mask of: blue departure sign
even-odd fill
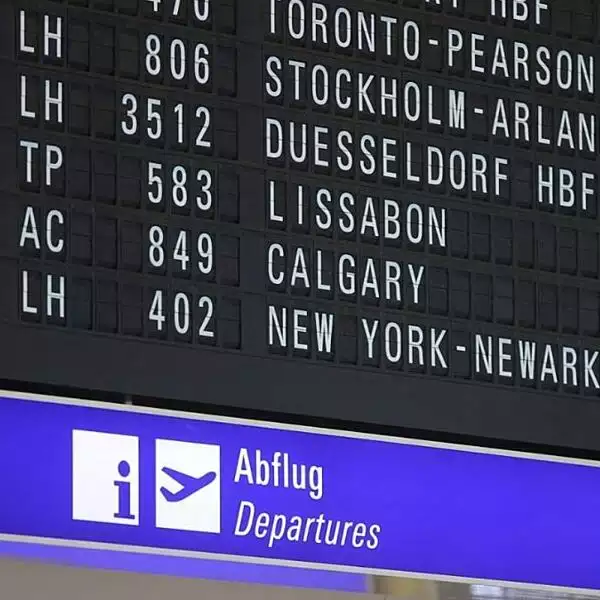
[[[5,393],[0,402],[0,540],[110,548],[120,550],[313,567],[369,574],[397,574],[455,580],[489,581],[600,590],[598,552],[600,541],[600,464],[413,441],[296,428],[229,419]]]

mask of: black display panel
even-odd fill
[[[599,4],[594,0],[347,0],[13,0],[0,6],[0,173],[0,378],[371,424],[600,450],[600,312],[598,202],[598,137]]]

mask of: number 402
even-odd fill
[[[164,332],[168,316],[169,315],[176,333],[181,336],[189,336],[196,320],[197,334],[200,341],[215,338],[214,307],[213,299],[208,296],[200,296],[197,301],[196,310],[192,310],[193,297],[183,292],[176,293],[172,301],[172,310],[165,310],[165,305],[167,301],[165,292],[161,290],[156,290],[153,295],[148,317],[158,332]]]

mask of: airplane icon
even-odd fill
[[[215,480],[217,476],[217,472],[211,471],[198,478],[191,476],[168,467],[163,467],[162,471],[171,478],[177,482],[182,486],[180,490],[176,492],[172,492],[163,486],[160,490],[163,496],[167,502],[179,502],[187,498],[207,486]]]

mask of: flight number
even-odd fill
[[[166,200],[166,196],[170,197],[170,201],[176,209],[186,209],[193,203],[199,211],[208,212],[213,208],[214,201],[213,194],[213,175],[208,169],[199,169],[195,171],[193,184],[196,191],[195,197],[191,201],[188,189],[192,186],[187,168],[181,165],[175,165],[170,170],[170,174],[166,176],[164,164],[156,162],[148,162],[147,179],[147,196],[149,204],[159,207],[164,207]],[[166,193],[165,188],[170,188]]]
[[[173,39],[163,47],[163,43],[158,35],[150,34],[146,36],[145,45],[146,49],[145,62],[146,73],[152,77],[162,77],[166,62],[170,74],[174,81],[182,81],[187,78],[189,61],[188,52],[188,42],[178,38]],[[201,85],[206,85],[210,79],[210,51],[207,45],[203,43],[198,43],[194,45],[192,60],[193,66],[192,72],[195,82]]]
[[[167,118],[167,108],[171,108],[168,133],[174,135],[173,142],[179,146],[184,146],[191,140],[194,146],[199,149],[208,150],[212,148],[212,142],[210,138],[211,126],[211,110],[205,106],[199,105],[192,109],[193,126],[190,130],[189,123],[190,118],[188,108],[184,103],[178,103],[171,107],[167,107],[164,100],[157,98],[140,99],[132,93],[124,93],[121,102],[123,110],[121,121],[121,131],[124,136],[138,138],[142,133],[150,142],[163,143],[167,134],[164,123]],[[191,134],[191,138],[187,137]]]
[[[167,251],[170,251],[173,270],[179,275],[186,276],[196,273],[205,279],[213,279],[215,274],[214,243],[213,237],[208,232],[201,232],[197,235],[185,230],[176,231],[171,240],[167,241],[165,229],[158,225],[154,225],[149,228],[148,235],[148,261],[152,270],[164,273],[167,268]],[[194,249],[190,250],[192,246],[192,237],[194,241]]]
[[[193,295],[182,292],[175,293],[171,302],[164,290],[155,290],[153,294],[149,309],[148,318],[156,333],[165,335],[169,320],[172,325],[175,333],[179,336],[190,337],[195,330],[198,342],[209,343],[214,342],[216,336],[215,329],[215,308],[214,301],[210,296],[202,295],[195,301]],[[170,311],[166,314],[166,306],[172,302]]]
[[[210,14],[210,0],[194,0],[191,3],[193,7],[193,14],[196,20],[202,23],[208,21]],[[189,0],[173,0],[170,12],[170,16],[175,17],[183,17],[189,2]],[[155,14],[161,13],[162,0],[146,0]]]

